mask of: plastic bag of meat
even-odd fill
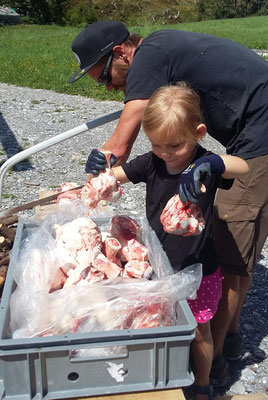
[[[136,329],[153,328],[179,324],[178,316],[176,307],[178,300],[186,298],[194,298],[202,278],[202,269],[199,263],[173,275],[155,279],[150,281],[145,279],[117,278],[111,281],[101,281],[92,286],[89,291],[87,287],[74,286],[48,294],[39,292],[23,293],[23,302],[21,307],[17,306],[21,295],[20,291],[15,291],[11,298],[11,319],[10,328],[14,337],[18,338],[76,333],[126,329]],[[30,307],[33,303],[36,307]]]
[[[197,266],[187,273],[180,273],[179,277],[174,274],[166,255],[163,251],[155,233],[150,227],[146,218],[140,216],[137,220],[124,216],[105,220],[93,221],[84,215],[85,208],[81,207],[81,203],[73,202],[71,206],[59,207],[58,211],[50,215],[29,231],[20,247],[20,254],[14,268],[14,277],[18,287],[11,296],[10,309],[11,321],[10,328],[14,337],[27,337],[55,335],[69,333],[117,329],[124,329],[128,326],[138,327],[157,326],[174,322],[172,309],[175,299],[194,296],[201,279],[201,267]],[[144,247],[149,261],[136,258],[137,251],[135,246],[130,248],[134,258],[125,264],[116,258],[122,248],[134,242],[140,245],[144,259]],[[169,315],[156,318],[156,309]],[[134,318],[133,309],[137,311],[139,318]],[[153,271],[154,275],[152,280],[147,280]]]
[[[184,204],[177,193],[168,201],[160,217],[160,220],[163,226],[163,229],[167,232],[175,235],[190,236],[196,236],[201,233],[205,226],[205,222],[203,218],[202,212],[198,205],[191,203],[193,202],[188,201]]]

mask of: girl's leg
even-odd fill
[[[192,343],[192,352],[194,364],[195,382],[194,384],[197,386],[208,386],[210,383],[209,377],[213,356],[213,343],[210,326],[210,321],[204,323],[198,324],[196,331],[196,336]],[[196,394],[196,400],[206,400],[209,396],[205,394]]]

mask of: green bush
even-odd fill
[[[265,0],[263,3],[261,8],[257,11],[256,15],[260,15],[258,16],[264,15],[268,15],[268,0]]]
[[[96,16],[95,5],[90,1],[84,1],[82,0],[78,2],[79,3],[69,5],[65,14],[65,18],[64,19],[66,24],[68,25],[80,27],[97,21],[98,19],[97,14]]]
[[[198,10],[199,20],[220,19],[225,19],[234,18],[245,17],[253,15],[268,15],[268,0],[204,0],[197,0],[197,6]]]

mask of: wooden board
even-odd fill
[[[268,395],[264,393],[258,393],[256,394],[237,395],[226,395],[218,397],[217,396],[217,400],[268,400]]]
[[[122,394],[113,394],[105,396],[101,396],[85,398],[77,399],[75,400],[132,400],[185,400],[185,398],[182,390],[180,389],[170,389],[166,390],[161,390],[145,392],[128,393]],[[259,399],[257,400],[261,400],[263,399]]]
[[[85,398],[75,399],[76,400],[185,400],[184,392],[180,389],[171,389],[169,390],[160,390],[156,391],[142,392],[122,394],[116,394],[110,395]],[[268,395],[264,393],[257,393],[259,394],[235,395],[227,395],[221,396],[216,398],[216,400],[268,400]]]
[[[52,203],[54,204],[44,205],[43,205],[35,207],[35,214],[38,219],[44,219],[47,215],[56,211],[57,209],[58,211],[58,204],[56,203]],[[39,197],[41,199],[46,197],[57,193],[56,191],[50,190],[43,190],[45,191],[41,191]]]

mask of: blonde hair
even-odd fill
[[[154,92],[149,101],[145,110],[142,122],[142,127],[149,139],[160,141],[163,138],[169,137],[171,140],[180,136],[187,142],[193,143],[197,141],[196,134],[196,127],[203,122],[200,108],[199,99],[196,93],[183,82],[178,82],[171,86],[165,86],[160,88]]]

